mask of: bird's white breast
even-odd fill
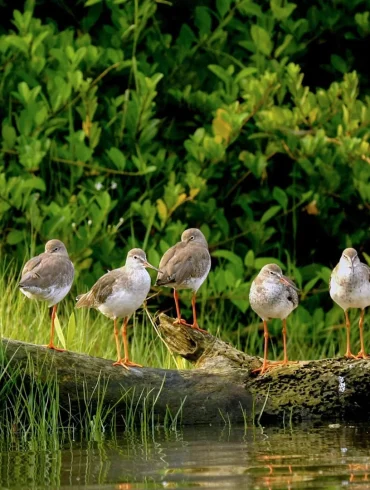
[[[292,311],[298,306],[298,297],[295,302],[288,299],[291,294],[297,296],[296,292],[287,288],[283,285],[278,283],[271,284],[257,285],[254,280],[251,286],[249,298],[251,307],[262,319],[267,320],[273,318],[283,319],[287,318]]]
[[[365,308],[370,305],[370,284],[367,269],[357,270],[355,268],[355,274],[341,274],[340,269],[337,274],[332,275],[330,283],[330,296],[342,309],[346,310],[349,308]]]
[[[122,318],[131,316],[142,304],[146,298],[151,286],[151,280],[148,273],[145,269],[135,273],[135,280],[130,285],[130,287],[126,288],[114,287],[111,295],[107,297],[105,301],[98,308],[102,313],[110,318]]]

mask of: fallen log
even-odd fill
[[[279,366],[263,375],[252,372],[261,366],[262,359],[242,352],[212,335],[174,324],[172,319],[162,313],[158,320],[158,330],[171,351],[187,359],[195,365],[195,370],[167,370],[148,368],[132,368],[126,371],[112,366],[112,361],[71,352],[54,352],[43,347],[3,338],[1,353],[3,371],[0,376],[0,393],[10,378],[14,383],[19,376],[24,384],[56,382],[58,386],[60,406],[69,417],[79,414],[85,409],[94,410],[101,402],[107,407],[115,407],[115,411],[124,418],[129,407],[135,407],[134,413],[139,420],[145,406],[154,412],[149,414],[159,423],[171,417],[185,424],[199,424],[238,423],[257,421],[262,423],[295,420],[338,420],[367,419],[370,414],[370,361],[340,358],[298,362],[287,366]]]

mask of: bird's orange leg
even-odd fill
[[[359,322],[360,342],[360,351],[356,357],[357,358],[361,358],[365,359],[368,358],[365,351],[363,333],[363,327],[364,319],[365,309],[362,309],[361,312]]]
[[[260,372],[260,374],[262,374],[269,369],[274,368],[273,364],[272,364],[267,361],[268,347],[268,342],[269,336],[267,322],[266,320],[263,320],[264,332],[264,356],[263,363],[261,367],[252,371],[253,372]]]
[[[121,353],[119,339],[119,334],[117,326],[117,320],[118,319],[114,318],[114,333],[116,346],[117,354],[117,363],[119,363],[121,359]]]
[[[127,335],[127,329],[128,317],[125,317],[122,326],[122,336],[124,348],[124,359],[120,358],[112,365],[120,365],[126,369],[130,367],[142,367],[142,365],[133,362],[129,360],[129,353]],[[117,334],[118,336],[118,331]]]
[[[193,325],[192,323],[191,327],[202,332],[207,333],[209,333],[205,330],[200,328],[197,321],[196,308],[196,294],[194,291],[192,298],[192,303],[193,321]]]
[[[288,363],[287,344],[287,336],[286,319],[283,319],[282,321],[283,327],[282,325],[283,344],[284,356],[283,365],[287,365]]]
[[[174,322],[174,324],[180,324],[188,326],[192,326],[183,319],[181,317],[181,313],[179,303],[179,297],[178,293],[176,289],[174,289],[174,298],[176,310],[176,319]]]
[[[290,361],[288,360],[287,347],[287,332],[286,319],[283,319],[282,322],[283,326],[282,326],[283,346],[284,357],[283,361],[280,361],[272,362],[270,366],[270,369],[274,367],[275,366],[286,366],[290,364],[296,364],[299,362],[297,361]]]
[[[51,318],[51,324],[50,339],[49,344],[46,345],[47,348],[60,352],[64,352],[65,350],[66,349],[59,348],[54,345],[54,339],[55,323],[55,319],[57,308],[57,304],[53,306]]]
[[[350,322],[349,317],[347,309],[345,312],[345,316],[347,333],[347,347],[345,355],[345,357],[350,358],[355,358],[355,356],[351,353],[350,346]]]

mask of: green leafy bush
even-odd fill
[[[325,339],[325,330],[342,317],[339,310],[328,311],[333,305],[325,292],[331,271],[344,247],[352,245],[363,251],[368,249],[368,214],[370,194],[369,135],[370,108],[367,46],[370,34],[369,5],[365,0],[344,0],[337,4],[323,1],[292,3],[281,0],[255,2],[251,0],[158,1],[92,0],[77,2],[73,12],[62,2],[26,2],[23,9],[13,11],[10,4],[0,8],[4,21],[0,39],[0,108],[2,116],[2,148],[0,166],[0,210],[3,254],[22,260],[25,254],[40,252],[49,237],[65,240],[81,279],[89,286],[103,271],[122,264],[127,250],[137,244],[146,249],[150,261],[157,265],[162,253],[177,241],[185,227],[200,226],[209,241],[214,265],[202,298],[208,297],[207,313],[216,326],[232,329],[249,324],[253,316],[247,317],[249,284],[259,268],[270,260],[280,261],[303,289],[301,310],[296,315],[298,324],[310,337],[315,327]],[[224,318],[215,316],[221,300],[228,301]]]

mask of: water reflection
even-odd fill
[[[168,488],[263,489],[337,488],[348,485],[352,488],[370,488],[369,426],[336,426],[314,427],[303,426],[289,430],[274,428],[242,428],[222,429],[215,427],[184,429],[180,432],[157,431],[152,435],[138,433],[137,435],[118,434],[116,438],[102,442],[84,444],[68,441],[57,451],[29,451],[26,445],[23,450],[3,451],[0,455],[0,488],[72,488],[77,487],[127,490]]]

